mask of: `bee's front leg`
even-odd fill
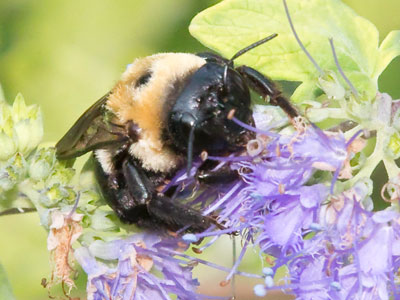
[[[299,116],[299,114],[290,101],[283,96],[281,91],[273,81],[256,70],[250,67],[246,66],[241,66],[236,69],[243,77],[251,88],[261,96],[265,98],[269,97],[271,104],[278,106],[288,115],[290,119],[294,119],[294,118]]]

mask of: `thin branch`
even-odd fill
[[[34,212],[36,212],[36,208],[12,208],[0,212],[0,216],[10,215],[19,214]]]

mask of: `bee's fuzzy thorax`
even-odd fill
[[[155,171],[166,172],[176,168],[180,164],[181,160],[172,150],[165,146],[162,136],[162,132],[166,124],[167,112],[164,110],[168,97],[176,82],[182,81],[206,63],[204,59],[193,54],[181,53],[162,53],[135,60],[127,69],[123,74],[120,81],[116,84],[111,93],[107,102],[107,106],[117,117],[120,123],[124,124],[132,119],[141,130],[141,135],[139,141],[131,145],[130,150],[131,155],[139,159],[142,163],[144,168],[150,170]],[[145,74],[152,74],[147,82],[141,85],[137,85],[138,80]]]

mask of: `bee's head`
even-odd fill
[[[252,113],[250,107],[250,95],[249,90],[241,75],[228,65],[220,62],[211,61],[199,68],[192,76],[182,91],[177,97],[176,101],[169,114],[168,128],[177,147],[181,149],[187,149],[192,141],[195,154],[204,150],[212,154],[220,153],[237,148],[238,140],[244,131],[243,128],[234,123],[229,117],[234,112],[235,117],[246,123],[252,122]]]

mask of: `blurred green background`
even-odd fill
[[[56,142],[85,109],[109,90],[117,80],[124,69],[135,57],[168,51],[197,52],[205,49],[189,35],[187,28],[192,17],[197,13],[218,1],[214,0],[148,0],[144,1],[110,0],[61,1],[43,0],[0,0],[0,81],[8,101],[12,101],[19,91],[23,94],[28,104],[36,103],[41,106],[44,117],[46,142]],[[7,271],[17,299],[48,299],[47,292],[40,284],[41,279],[49,276],[48,254],[46,248],[46,232],[40,227],[38,218],[34,214],[22,216],[10,216],[0,218],[0,261]],[[382,38],[391,30],[400,28],[400,2],[396,0],[350,0],[346,2],[359,13],[375,23],[379,30]],[[400,59],[396,59],[383,74],[380,81],[380,90],[389,93],[395,98],[400,98]],[[218,284],[223,278],[222,274],[211,275],[208,269],[202,268],[199,275],[205,291],[210,295],[222,289],[224,295],[229,294],[229,287],[220,288]],[[215,246],[210,252],[226,252],[223,263],[230,264],[230,244],[227,237],[226,242]],[[238,293],[241,299],[250,299],[254,296],[245,296],[244,287],[248,281],[244,280],[239,283]],[[282,296],[267,299],[289,299]],[[257,261],[253,259],[248,262],[255,266]],[[85,284],[82,280],[79,287],[83,288]],[[252,295],[251,287],[246,288]]]

